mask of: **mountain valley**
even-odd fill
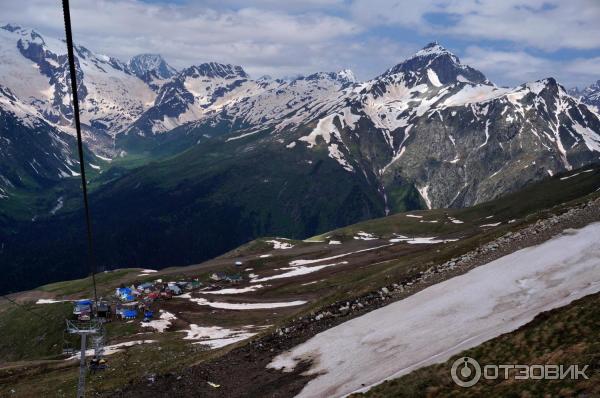
[[[76,50],[87,161],[100,269],[142,266],[184,265],[206,260],[260,236],[281,235],[300,239],[356,222],[414,209],[467,207],[492,200],[559,173],[600,161],[600,119],[593,104],[570,95],[553,77],[510,88],[498,87],[438,43],[431,43],[409,58],[369,81],[358,82],[350,70],[316,74],[290,79],[252,78],[239,66],[207,62],[176,71],[159,56],[145,53],[125,63],[78,46]],[[15,25],[5,25],[0,31],[5,62],[0,70],[1,81],[14,83],[2,90],[2,111],[18,126],[33,118],[46,127],[44,134],[33,134],[37,141],[11,150],[0,171],[0,222],[4,257],[11,266],[6,286],[29,288],[45,282],[84,275],[84,244],[77,241],[82,226],[76,162],[72,154],[72,130],[64,42]],[[34,151],[60,136],[59,153]],[[14,127],[1,136],[7,146],[19,127]],[[41,274],[36,273],[48,263],[55,265]],[[44,164],[44,174],[37,173],[36,164]],[[32,272],[40,278],[24,282]],[[26,171],[14,165],[33,164]],[[38,243],[33,251],[27,243],[34,240]]]

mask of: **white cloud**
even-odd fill
[[[472,39],[508,40],[519,46],[525,45],[549,51],[557,50],[562,48],[585,49],[600,48],[600,3],[596,0],[424,0],[417,1],[403,0],[355,0],[352,4],[352,13],[355,19],[374,26],[384,24],[416,29],[421,33],[443,35],[450,35]],[[444,19],[438,20],[433,19],[436,15]]]
[[[469,47],[466,51],[466,56],[462,58],[464,62],[480,70],[484,71],[490,80],[511,85],[516,85],[526,82],[541,79],[547,77],[554,77],[561,84],[568,88],[575,86],[583,87],[600,78],[600,57],[589,59],[557,60],[551,60],[546,58],[533,56],[523,51],[500,51],[478,47]]]
[[[578,74],[586,75],[600,79],[600,57],[593,57],[595,58],[582,59],[584,58],[576,59],[566,65],[565,66],[565,72],[574,74]]]
[[[460,2],[452,1],[449,7],[450,12],[456,11],[462,15],[455,26],[446,31],[456,35],[468,35],[472,37],[511,41],[518,45],[523,44],[549,51],[553,51],[562,48],[587,49],[600,48],[600,3],[594,0],[571,0],[567,1],[555,0],[550,1],[544,0],[506,0],[500,1],[483,0],[479,1]]]
[[[207,61],[227,62],[241,65],[254,76],[265,74],[277,76],[352,68],[360,79],[370,78],[400,61],[427,41],[422,37],[435,38],[443,42],[449,38],[471,45],[461,58],[502,84],[513,84],[555,75],[567,85],[588,83],[598,78],[598,52],[570,61],[552,61],[554,51],[560,49],[600,49],[600,1],[594,0],[349,0],[306,0],[302,1],[258,0],[230,0],[180,1],[168,4],[145,3],[140,0],[79,0],[71,3],[75,41],[94,51],[125,59],[143,52],[161,53],[172,65],[180,68]],[[46,0],[2,0],[2,20],[35,28],[45,34],[60,37],[64,35],[62,13],[59,2]],[[531,55],[533,48],[547,52],[548,56]]]
[[[345,0],[288,0],[284,1],[280,0],[253,0],[251,4],[255,7],[262,8],[295,11],[318,10],[326,10],[339,8],[345,6]],[[225,7],[229,8],[234,7],[239,8],[248,6],[249,0],[204,0],[203,3],[208,6],[215,8]]]
[[[440,1],[434,1],[426,0],[422,1],[406,0],[356,0],[352,2],[350,9],[353,19],[372,26],[383,25],[397,25],[412,28],[429,30],[425,27],[429,24],[423,17],[428,13],[441,11],[443,8],[439,5]]]

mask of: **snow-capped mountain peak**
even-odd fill
[[[452,53],[448,50],[442,46],[436,41],[434,41],[429,43],[421,49],[414,54],[411,58],[426,57],[435,57],[443,55],[448,55],[454,58],[458,64],[458,58]]]
[[[22,27],[21,26],[8,23],[0,27],[0,29],[3,29],[13,33],[17,31],[22,29]]]
[[[230,134],[223,142],[263,139],[280,144],[283,151],[306,150],[326,146],[328,156],[348,172],[364,177],[379,190],[389,186],[393,190],[397,176],[412,184],[430,206],[463,206],[489,199],[505,189],[548,174],[580,166],[591,159],[597,160],[600,152],[600,118],[583,103],[571,97],[552,77],[511,88],[495,86],[480,72],[460,62],[459,58],[434,41],[378,77],[358,84],[352,71],[320,72],[288,79],[250,78],[241,66],[212,62],[198,64],[176,72],[159,55],[143,54],[125,62],[76,46],[76,67],[80,84],[81,114],[90,147],[102,154],[111,155],[122,150],[129,152],[154,144],[138,140],[170,140],[175,138],[152,136],[164,133],[185,139],[181,146],[194,145],[221,134]],[[67,131],[72,117],[64,42],[12,25],[5,25],[0,30],[0,81],[11,83],[0,93],[5,111],[23,120],[25,112]],[[591,99],[598,98],[599,83],[582,91]],[[535,158],[535,167],[524,167]],[[505,182],[517,178],[517,182]]]
[[[358,81],[357,80],[352,70],[348,69],[344,69],[337,72],[337,76],[339,80],[346,81],[351,83],[355,83]]]
[[[431,42],[406,60],[391,68],[386,71],[382,76],[404,75],[404,80],[414,85],[423,83],[438,86],[459,82],[468,82],[475,83],[490,84],[484,75],[479,71],[461,63],[459,58],[454,54],[446,49],[437,42]]]
[[[46,44],[43,38],[39,33],[34,30],[29,28],[25,28],[18,25],[10,24],[6,24],[0,27],[0,28],[16,35],[20,36],[20,40],[23,44],[24,47],[28,47],[30,43],[36,43],[42,45]]]
[[[51,38],[45,38],[34,29],[22,27],[18,25],[10,24],[4,24],[0,29],[5,31],[4,38],[16,42],[17,46],[21,52],[28,52],[33,53],[37,52],[39,57],[45,55],[39,53],[51,53],[55,56],[66,54],[67,51],[65,42],[62,40]]]
[[[584,103],[594,108],[596,112],[600,112],[600,80],[596,81],[596,82],[581,90],[576,87],[570,90],[569,89],[569,94],[580,99]]]
[[[582,91],[584,95],[588,93],[594,93],[598,94],[599,91],[600,93],[600,80],[599,80],[594,83],[586,88]]]
[[[246,79],[250,76],[245,72],[241,66],[229,64],[224,64],[216,62],[208,62],[193,66],[183,71],[184,74],[193,77],[197,77],[201,76],[209,78],[217,78],[230,79],[241,78]]]
[[[34,108],[48,122],[66,132],[73,133],[71,126],[72,112],[68,66],[66,52],[66,45],[63,40],[45,36],[32,29],[8,24],[0,27],[0,78],[23,103]],[[96,53],[76,43],[75,50],[75,59],[82,120],[85,135],[90,138],[90,146],[94,148],[110,148],[111,136],[133,121],[153,102],[156,95],[147,84],[129,71],[127,65],[116,59]]]
[[[143,80],[148,74],[152,74],[156,77],[162,79],[167,79],[172,77],[178,72],[167,63],[161,55],[157,54],[140,54],[131,58],[127,64],[131,72]]]
[[[289,82],[306,80],[307,81],[319,81],[324,80],[335,81],[344,84],[355,83],[356,79],[352,71],[348,69],[346,69],[336,72],[318,72],[305,76],[300,76],[291,80]]]

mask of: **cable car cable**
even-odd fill
[[[87,189],[87,184],[85,170],[81,129],[77,85],[71,23],[69,0],[62,0],[68,56],[73,104],[74,116],[76,130],[78,151],[85,213],[88,247],[88,257],[89,265],[93,286],[94,302],[98,303],[95,273],[96,275],[96,261],[93,247],[92,230]]]

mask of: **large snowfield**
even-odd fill
[[[542,244],[521,250],[474,269],[466,273],[425,289],[407,298],[344,323],[321,333],[290,351],[277,356],[268,367],[290,370],[302,359],[313,359],[313,364],[308,374],[320,374],[308,383],[298,397],[338,397],[365,390],[388,379],[399,377],[421,367],[446,361],[452,356],[502,334],[512,331],[529,322],[539,313],[563,306],[579,298],[600,291],[600,223],[596,223],[579,230],[570,230]]]

